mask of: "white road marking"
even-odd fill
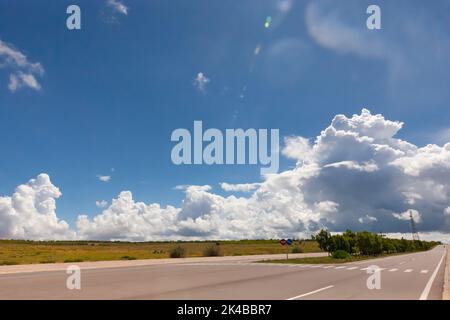
[[[409,273],[413,271],[413,269],[408,269],[404,270],[405,273]]]
[[[342,269],[347,267],[345,266],[337,266],[339,267],[335,267],[335,269]]]
[[[421,270],[420,273],[422,274],[426,274],[430,271],[428,270]]]
[[[322,268],[326,269],[333,268],[336,266],[325,266]]]
[[[441,265],[443,261],[446,254],[446,250],[444,250],[444,252],[437,266],[426,285],[419,299],[422,300],[427,300],[428,296],[432,286],[434,279],[435,279]]]
[[[351,267],[347,268],[347,270],[354,270],[358,268],[356,267]]]
[[[334,287],[334,285],[331,285],[320,289],[303,294],[290,298],[286,299],[289,300],[293,300],[301,298],[307,296],[323,291]]]
[[[399,270],[396,268],[392,268],[394,269],[390,269],[389,272],[394,272]]]
[[[359,269],[363,271],[370,269],[371,269],[378,272],[381,271],[386,270],[386,268],[380,268],[376,269],[367,267],[365,268]]]

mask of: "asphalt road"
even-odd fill
[[[303,265],[256,263],[249,259],[191,259],[173,263],[154,262],[151,264],[110,268],[81,268],[81,290],[69,290],[66,286],[67,275],[65,270],[0,274],[0,299],[234,299],[290,299],[294,300],[301,299],[441,299],[445,264],[444,258],[446,249],[441,245],[432,250],[425,252],[394,256],[339,265]],[[380,282],[380,289],[367,289],[367,279],[374,274],[368,274],[366,268],[374,264],[379,268]]]

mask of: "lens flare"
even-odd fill
[[[269,28],[272,20],[272,18],[273,17],[269,16],[267,18],[266,16],[265,25],[264,23],[265,28]]]

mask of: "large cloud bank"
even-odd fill
[[[180,207],[172,206],[162,207],[158,204],[147,204],[133,200],[131,191],[121,192],[101,214],[91,218],[85,215],[80,215],[74,228],[57,218],[55,201],[61,194],[45,173],[19,187],[11,197],[0,197],[0,238],[46,239],[65,238],[116,240],[210,239],[269,238],[293,236],[308,236],[324,226],[333,231],[341,231],[347,228],[358,230],[365,229],[400,234],[409,231],[409,211],[413,214],[421,232],[437,235],[450,232],[450,143],[443,146],[431,145],[420,147],[395,137],[404,123],[385,119],[382,115],[374,115],[364,108],[361,113],[350,118],[343,115],[336,115],[330,125],[313,140],[297,136],[285,137],[283,155],[296,161],[296,166],[291,170],[265,176],[262,182],[234,185],[226,183],[221,186],[230,193],[246,191],[245,196],[214,194],[212,186],[184,186],[185,197]]]

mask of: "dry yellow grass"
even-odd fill
[[[117,260],[140,259],[148,259],[169,258],[170,251],[177,246],[181,246],[185,248],[188,257],[196,257],[203,256],[205,249],[212,244],[219,243],[221,255],[231,256],[242,255],[268,254],[285,253],[290,250],[295,246],[287,247],[282,247],[277,240],[253,240],[231,241],[187,242],[144,242],[140,243],[120,242],[73,241],[43,242],[8,240],[0,240],[0,265],[66,262],[97,261]],[[300,247],[305,252],[320,252],[316,241],[307,241],[303,241]]]

